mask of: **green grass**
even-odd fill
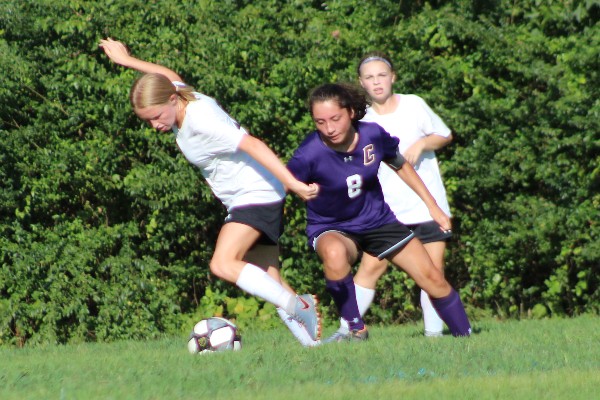
[[[366,343],[343,343],[308,349],[300,347],[285,329],[266,331],[243,331],[244,347],[242,351],[196,356],[187,354],[185,338],[166,338],[160,341],[70,345],[18,349],[0,348],[0,399],[304,399],[347,399],[352,398],[411,399],[586,399],[597,398],[600,391],[600,321],[599,316],[583,316],[577,318],[499,322],[491,320],[475,322],[476,334],[467,339],[422,337],[418,325],[370,328],[371,340]]]

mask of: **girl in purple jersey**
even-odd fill
[[[455,336],[469,336],[472,329],[459,296],[432,262],[422,244],[406,226],[399,222],[385,201],[377,174],[382,161],[390,166],[411,189],[417,193],[427,206],[432,218],[445,230],[451,229],[449,218],[440,208],[410,164],[406,162],[398,150],[398,139],[391,136],[377,124],[360,122],[366,111],[368,103],[362,91],[352,85],[326,84],[313,89],[309,98],[309,108],[317,129],[304,140],[288,163],[288,168],[299,181],[319,184],[319,195],[307,202],[307,234],[311,244],[323,262],[327,290],[331,294],[341,316],[349,325],[349,332],[333,335],[330,341],[353,340],[366,340],[368,332],[359,312],[356,299],[351,267],[362,251],[380,259],[386,259],[407,272],[430,297],[439,314]]]
[[[435,152],[450,143],[453,137],[450,129],[422,98],[413,94],[398,94],[393,92],[393,85],[396,80],[396,74],[392,61],[383,53],[375,51],[366,54],[357,64],[357,73],[360,84],[365,90],[371,102],[362,121],[377,123],[393,136],[400,139],[399,150],[419,175],[437,203],[447,215],[451,216],[450,209]],[[379,178],[386,201],[398,219],[409,227],[422,242],[435,266],[443,273],[446,244],[452,236],[452,231],[445,231],[432,219],[426,206],[416,194],[409,190],[395,172],[383,164],[379,172]],[[388,264],[387,260],[379,260],[364,253],[354,279],[358,305],[361,315],[365,314],[374,299],[377,281],[387,269]],[[427,293],[421,290],[420,301],[423,316],[425,336],[443,336],[443,322],[433,306]],[[348,331],[347,323],[342,319],[340,323],[340,331]],[[398,191],[402,191],[405,195],[397,196]]]

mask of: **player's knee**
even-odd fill
[[[213,257],[210,262],[209,266],[211,273],[221,279],[226,279],[227,277],[227,272],[226,263],[221,260],[217,258]]]
[[[333,266],[343,264],[347,264],[348,258],[347,252],[344,246],[335,244],[328,246],[324,249],[319,252],[324,264]]]
[[[346,263],[324,263],[325,276],[331,279],[341,279],[346,276],[347,276],[350,271],[350,266]]]
[[[445,278],[442,272],[436,268],[432,268],[427,275],[427,279],[436,292],[443,291],[447,291],[450,287],[450,285]]]

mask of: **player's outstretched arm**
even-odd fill
[[[318,185],[314,184],[307,185],[297,180],[285,166],[273,151],[263,142],[257,138],[246,134],[240,143],[238,148],[248,154],[273,174],[276,178],[282,182],[286,189],[295,193],[304,200],[309,200],[316,197],[318,193]]]
[[[109,38],[101,40],[99,45],[104,51],[111,61],[117,64],[145,73],[158,73],[164,75],[171,81],[182,81],[182,78],[174,71],[164,66],[157,64],[141,60],[131,56],[126,46],[121,42]]]

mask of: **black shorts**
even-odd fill
[[[452,231],[443,231],[438,223],[434,221],[425,222],[416,224],[410,224],[406,226],[412,230],[417,238],[419,238],[422,243],[429,243],[441,241],[448,241],[452,236]]]
[[[274,203],[249,205],[233,208],[225,219],[225,223],[234,222],[244,224],[256,229],[262,233],[256,244],[277,245],[279,239],[283,232],[283,211],[284,201]]]
[[[393,223],[384,225],[374,230],[358,233],[351,233],[334,230],[330,230],[322,233],[318,236],[328,232],[337,232],[349,238],[355,242],[359,250],[376,257],[381,260],[397,253],[411,240],[416,236],[407,226],[400,223]],[[312,244],[316,251],[317,236]]]

